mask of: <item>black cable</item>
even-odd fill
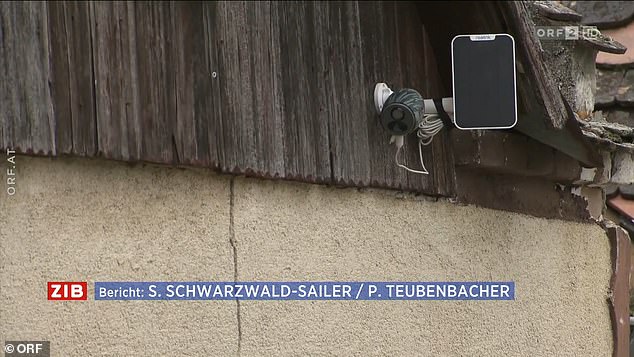
[[[439,117],[443,123],[445,127],[449,130],[454,127],[454,125],[450,118],[448,114],[444,109],[442,103],[442,99],[433,99],[433,102],[436,108],[437,113]]]

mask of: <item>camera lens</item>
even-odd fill
[[[412,89],[401,89],[392,93],[385,102],[380,117],[381,122],[384,128],[393,135],[405,135],[414,131],[422,120],[424,113],[424,101],[421,95],[416,91]]]
[[[403,111],[399,108],[396,108],[392,110],[392,117],[397,120],[402,120],[404,116],[404,115]]]

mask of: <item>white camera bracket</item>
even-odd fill
[[[374,91],[374,98],[375,108],[378,114],[380,114],[383,108],[384,103],[393,92],[386,83],[376,83]],[[424,99],[425,114],[438,114],[436,107],[434,103],[433,99]],[[454,111],[453,98],[442,98],[442,104],[444,111],[452,115]]]

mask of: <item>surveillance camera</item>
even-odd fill
[[[393,91],[384,83],[376,83],[374,93],[374,103],[382,125],[392,136],[390,142],[396,145],[395,161],[397,166],[413,173],[422,174],[429,174],[423,161],[423,146],[429,145],[432,141],[433,137],[445,127],[450,127],[452,123],[449,113],[453,113],[453,98],[431,99],[425,99],[415,90],[406,88]],[[404,136],[416,131],[421,169],[413,169],[399,162],[399,155],[404,144]]]
[[[393,135],[402,136],[414,132],[423,119],[425,111],[425,106],[424,99],[416,90],[404,88],[397,90],[389,95],[380,108],[380,121],[384,128]]]

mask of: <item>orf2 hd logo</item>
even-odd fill
[[[87,300],[88,293],[87,288],[87,282],[47,282],[47,296],[48,300],[66,301],[81,300]]]

